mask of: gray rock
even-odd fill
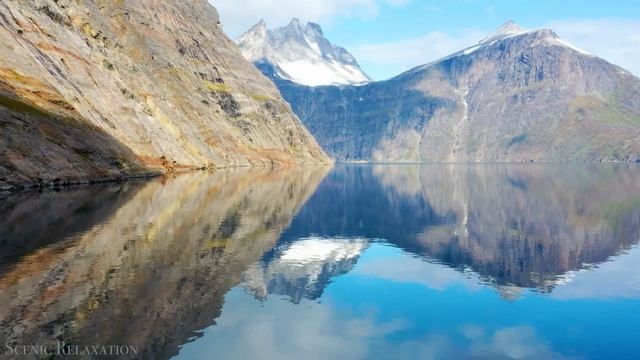
[[[0,135],[0,177],[11,183],[45,183],[59,178],[62,182],[116,177],[154,172],[234,166],[267,166],[327,162],[326,156],[283,99],[274,85],[244,59],[235,45],[221,30],[216,10],[204,0],[134,0],[122,1],[100,0],[8,0],[0,3]]]

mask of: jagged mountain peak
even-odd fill
[[[294,17],[289,23],[286,27],[299,27],[301,26],[301,22],[299,18]]]
[[[331,85],[344,85],[363,84],[371,80],[360,68],[355,58],[345,49],[335,45],[325,38],[321,26],[312,22],[304,22],[297,18],[293,18],[286,26],[269,30],[264,22],[260,22],[239,37],[236,41],[245,57],[257,64],[268,64],[276,76],[301,84],[310,86]]]
[[[250,28],[250,29],[246,32],[251,34],[258,35],[261,37],[265,37],[267,33],[267,27],[266,23],[262,18],[260,21]]]
[[[297,18],[293,18],[285,27],[280,29],[285,29],[289,31],[296,31],[306,33],[316,33],[322,36],[324,35],[321,27],[319,24],[311,22],[304,22]]]
[[[508,21],[498,28],[495,34],[498,35],[507,35],[521,33],[526,31],[525,29],[520,26],[515,22],[512,20]]]
[[[493,43],[498,40],[515,37],[523,35],[537,33],[543,36],[549,36],[553,38],[558,38],[558,35],[549,29],[536,29],[532,30],[524,28],[512,20],[509,20],[498,28],[496,31],[480,40],[478,43],[480,45],[486,44]]]
[[[531,36],[530,46],[547,45],[553,45],[566,47],[583,54],[584,55],[592,55],[580,49],[561,39],[559,35],[552,30],[547,28],[529,29],[524,28],[511,20],[502,25],[492,34],[484,38],[475,46],[463,50],[462,53],[469,54],[483,47],[495,44],[497,41],[507,39],[523,36]],[[459,53],[453,54],[458,55]]]
[[[266,33],[267,27],[266,23],[263,18],[258,23],[253,26],[252,29],[260,30],[264,30]]]

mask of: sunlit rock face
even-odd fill
[[[251,293],[259,299],[265,299],[269,294],[284,295],[289,297],[292,302],[297,304],[304,298],[313,300],[320,297],[324,289],[334,277],[348,272],[353,268],[359,257],[367,248],[368,241],[363,239],[337,239],[309,238],[299,240],[281,249],[276,250],[274,254],[252,266],[243,276],[243,285]]]
[[[217,11],[206,0],[129,0],[125,1],[11,0],[0,3],[0,98],[0,188],[22,182],[61,181],[129,175],[161,170],[210,167],[313,163],[326,162],[327,158],[281,97],[276,87],[249,62],[244,59],[234,43],[226,37],[220,25]]]
[[[624,252],[640,241],[640,200],[639,169],[620,165],[587,167],[579,165],[488,165],[460,165],[392,166],[350,166],[339,168],[325,180],[282,237],[283,243],[316,232],[338,237],[381,238],[407,251],[421,256],[426,260],[442,263],[464,272],[471,271],[478,273],[485,281],[498,287],[505,298],[518,298],[517,288],[531,288],[551,292],[556,284],[571,280],[571,271],[594,266]]]
[[[243,272],[274,246],[281,233],[327,172],[326,168],[271,171],[229,171],[206,175],[201,173],[159,179],[149,182],[82,189],[43,196],[31,201],[21,194],[6,197],[0,210],[2,218],[17,219],[21,216],[32,227],[20,227],[20,220],[2,229],[6,248],[24,239],[33,239],[29,255],[19,252],[2,261],[0,283],[0,338],[22,344],[49,344],[58,340],[71,344],[128,344],[138,346],[137,358],[168,358],[177,353],[178,347],[219,316],[224,294],[241,281]],[[31,214],[28,209],[39,209]]]

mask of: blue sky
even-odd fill
[[[551,27],[565,40],[580,48],[597,55],[640,75],[640,17],[640,3],[636,1],[549,1],[521,0],[503,1],[456,0],[444,1],[420,0],[209,0],[218,9],[226,32],[232,37],[236,37],[263,17],[270,28],[286,25],[292,17],[319,23],[330,40],[352,52],[366,72],[375,79],[381,80],[390,77],[410,68],[436,59],[473,44],[508,20],[513,20],[525,28]]]

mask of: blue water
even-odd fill
[[[0,267],[0,300],[7,300],[0,333],[15,343],[49,342],[57,339],[76,344],[132,344],[139,348],[138,358],[220,359],[377,359],[404,358],[435,359],[636,359],[640,348],[640,168],[634,165],[489,164],[485,165],[337,165],[332,169],[237,171],[185,175],[148,182],[80,189],[65,193],[24,194],[10,197],[1,211],[7,220],[0,228],[6,252]],[[35,216],[17,219],[29,209],[40,209]]]

